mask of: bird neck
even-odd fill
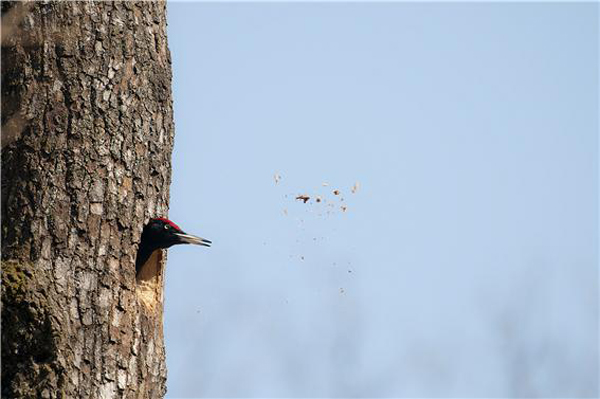
[[[156,248],[151,247],[150,245],[144,244],[144,242],[142,242],[139,247],[136,259],[136,274],[139,273],[139,272],[143,265],[144,265]]]

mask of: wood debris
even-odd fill
[[[296,198],[296,200],[300,200],[304,202],[305,203],[306,203],[310,200],[310,196],[306,195],[298,195]]]

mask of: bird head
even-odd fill
[[[178,225],[166,218],[155,218],[150,220],[148,224],[145,227],[142,234],[142,242],[146,242],[154,249],[165,249],[178,244],[192,244],[210,247],[212,242],[203,238],[185,233]]]

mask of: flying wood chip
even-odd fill
[[[296,198],[296,200],[300,200],[304,202],[304,203],[308,203],[306,202],[309,201],[310,197],[306,195],[298,195]]]

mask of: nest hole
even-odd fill
[[[163,250],[158,249],[153,252],[145,263],[141,267],[136,276],[136,293],[141,303],[149,310],[153,311],[163,304],[163,275],[165,259]]]

